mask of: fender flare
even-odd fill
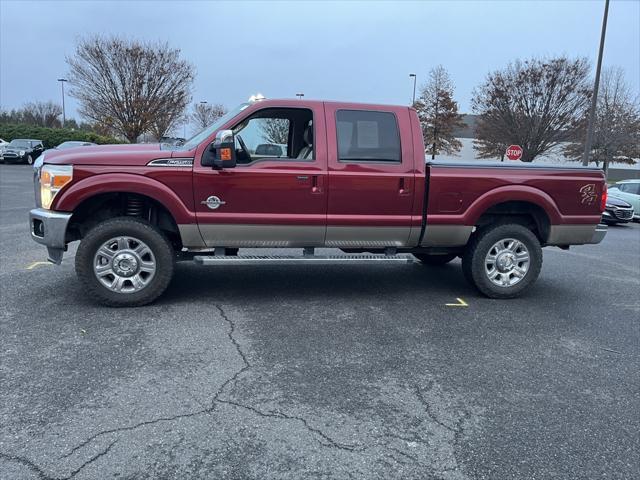
[[[554,200],[545,192],[537,188],[523,185],[515,186],[512,185],[495,188],[485,193],[475,200],[469,207],[464,215],[465,225],[474,225],[485,212],[492,207],[502,203],[517,201],[530,203],[543,209],[547,216],[551,225],[561,223],[562,216]]]
[[[177,224],[196,224],[195,212],[189,210],[182,200],[166,185],[154,179],[141,175],[122,173],[111,173],[94,175],[78,181],[62,191],[60,195],[55,198],[52,206],[53,210],[72,212],[83,202],[97,195],[111,193],[135,193],[147,196],[158,202],[168,210]]]

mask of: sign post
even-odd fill
[[[517,145],[510,145],[506,150],[506,155],[509,160],[520,160],[522,156],[523,152],[523,150],[521,146]]]

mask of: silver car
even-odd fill
[[[609,188],[609,194],[619,198],[630,204],[634,210],[633,220],[640,223],[640,179],[630,179],[618,182],[613,186]]]

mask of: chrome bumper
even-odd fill
[[[66,234],[67,226],[72,215],[71,213],[59,212],[52,211],[41,208],[37,208],[30,211],[29,216],[29,220],[32,239],[37,242],[46,246],[48,251],[48,260],[56,264],[60,264],[62,260],[63,254],[66,249]]]
[[[601,242],[604,238],[606,235],[608,229],[607,225],[603,224],[598,224],[594,232],[591,241],[588,243],[593,244],[597,244]]]
[[[604,224],[592,225],[594,224],[569,224],[567,225],[552,225],[549,234],[546,245],[557,246],[562,246],[593,244],[600,243],[606,234],[608,227]]]

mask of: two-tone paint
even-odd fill
[[[54,199],[52,211],[73,212],[94,196],[105,193],[126,192],[147,196],[164,206],[177,224],[184,247],[192,249],[219,247],[307,247],[376,248],[395,247],[401,249],[464,246],[484,212],[506,202],[519,202],[534,205],[544,213],[550,227],[542,243],[558,245],[590,243],[601,215],[600,200],[605,188],[604,176],[600,170],[584,168],[524,167],[512,163],[471,165],[426,163],[421,128],[415,111],[409,107],[296,100],[268,100],[251,104],[219,128],[229,130],[259,110],[267,108],[304,108],[312,111],[314,130],[314,160],[268,159],[231,169],[217,170],[201,164],[201,158],[215,137],[216,131],[192,149],[164,149],[158,145],[97,146],[71,150],[47,152],[45,163],[74,164],[73,179]],[[370,162],[347,163],[339,161],[336,133],[336,112],[341,109],[391,112],[396,117],[400,134],[402,158],[400,163]],[[595,197],[586,202],[580,191],[585,185],[593,189]],[[207,205],[207,198],[215,196],[225,202],[213,210]]]

